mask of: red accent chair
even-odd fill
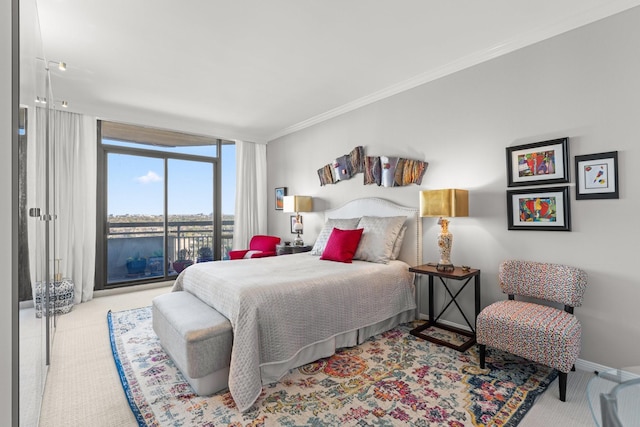
[[[230,259],[233,260],[247,258],[258,258],[274,256],[276,255],[276,245],[280,243],[281,239],[279,237],[266,235],[256,235],[251,238],[249,245],[249,249],[237,250],[233,250],[229,252]]]

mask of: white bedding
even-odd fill
[[[408,264],[401,261],[391,261],[388,265],[359,261],[348,264],[321,260],[307,253],[291,255],[246,260],[220,261],[195,264],[181,272],[174,286],[173,291],[185,290],[195,295],[229,319],[234,331],[234,338],[229,377],[229,389],[238,408],[243,411],[249,408],[259,396],[262,389],[260,367],[293,359],[301,350],[328,338],[369,326],[415,308],[413,274],[408,271]]]

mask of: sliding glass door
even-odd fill
[[[123,285],[131,282],[156,281],[170,278],[183,270],[185,261],[204,262],[219,259],[219,246],[215,240],[216,218],[214,211],[214,181],[216,164],[214,160],[197,160],[176,158],[176,154],[154,153],[154,156],[121,152],[116,151],[107,153],[107,180],[106,285]]]
[[[163,262],[165,207],[164,186],[165,182],[164,159],[120,153],[109,153],[107,159],[108,168],[107,177],[107,196],[108,218],[107,243],[107,284],[128,282],[151,277],[164,277]]]
[[[214,237],[214,228],[215,220],[213,212],[214,206],[214,165],[206,163],[187,160],[169,159],[168,164],[168,173],[169,177],[167,189],[168,199],[168,253],[170,257],[173,275],[178,273],[192,263],[212,261],[214,257],[214,252],[217,247]]]

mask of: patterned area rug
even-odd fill
[[[372,338],[357,347],[345,349],[331,357],[303,366],[282,378],[280,382],[265,386],[256,404],[244,414],[239,412],[227,391],[208,397],[197,396],[163,350],[152,328],[150,307],[107,314],[114,358],[127,398],[140,426],[391,426],[400,425],[423,426],[516,426],[535,401],[557,375],[556,371],[498,351],[488,351],[486,370],[479,369],[476,346],[464,353],[424,341],[409,334],[412,325],[403,325]]]

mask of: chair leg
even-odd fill
[[[482,344],[478,344],[479,350],[480,368],[483,369],[485,368],[486,347],[486,345]]]
[[[560,399],[562,402],[566,402],[566,394],[567,378],[568,374],[563,372],[559,372],[559,389]]]

